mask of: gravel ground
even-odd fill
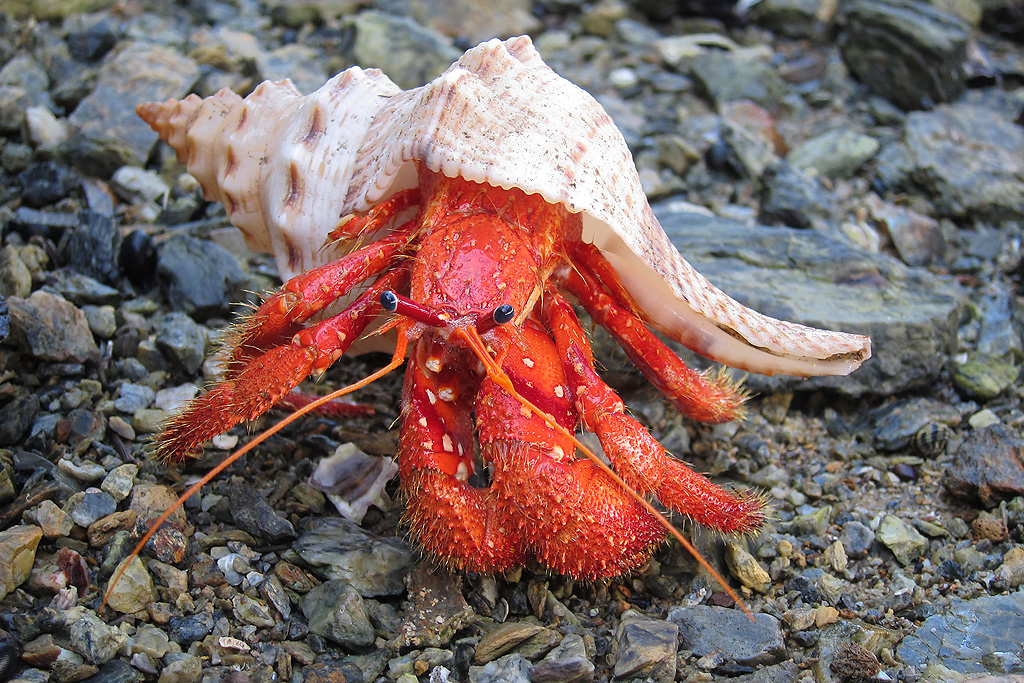
[[[0,0],[0,441],[0,681],[30,682],[459,681],[1021,681],[1024,670],[1024,449],[1020,367],[1024,355],[1021,240],[1024,211],[1024,14],[1015,0],[912,2],[908,0],[764,0],[743,11],[727,3],[517,2],[498,14],[471,0],[360,3],[341,0],[158,2]],[[713,427],[691,424],[666,405],[598,330],[593,341],[609,378],[637,417],[675,454],[721,480],[765,491],[773,520],[755,538],[725,539],[682,525],[756,616],[751,622],[683,549],[667,543],[646,566],[626,577],[589,585],[528,567],[507,576],[458,575],[439,568],[406,543],[393,481],[360,497],[320,484],[350,467],[387,480],[401,378],[394,372],[359,395],[377,414],[346,419],[302,418],[227,469],[164,525],[135,561],[124,563],[142,531],[191,483],[282,412],[215,438],[203,457],[180,469],[150,460],[146,445],[165,417],[214,379],[218,364],[207,360],[231,320],[280,283],[272,259],[247,251],[239,234],[133,112],[137,103],[230,87],[244,94],[262,80],[289,77],[306,93],[349,65],[379,66],[402,87],[420,86],[479,40],[528,32],[555,71],[593,92],[621,127],[665,230],[696,267],[745,303],[776,317],[872,335],[875,357],[848,379],[745,378],[754,393],[746,421]],[[388,360],[372,353],[341,362],[312,388],[325,391],[365,376]],[[101,611],[102,594],[119,564],[126,572]]]

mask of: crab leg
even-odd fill
[[[470,417],[478,378],[456,357],[444,353],[446,347],[431,334],[418,339],[409,362],[403,394],[403,416],[398,454],[402,491],[406,501],[406,519],[419,544],[443,561],[459,568],[488,572],[504,571],[523,564],[523,545],[493,490],[476,488],[467,481],[474,470],[473,426]]]
[[[585,426],[597,435],[606,454],[621,477],[639,492],[654,495],[665,505],[710,528],[725,532],[743,533],[756,530],[764,520],[764,501],[756,496],[733,493],[720,488],[671,457],[640,423],[625,413],[624,405],[615,392],[603,382],[594,369],[592,356],[582,328],[570,305],[559,293],[550,288],[546,293],[543,311],[559,352],[569,385],[573,390],[577,406]]]
[[[230,350],[227,378],[240,371],[255,357],[288,342],[290,338],[303,329],[302,323],[349,292],[355,285],[387,267],[406,247],[412,233],[412,226],[404,226],[395,233],[355,251],[340,259],[291,279],[277,292],[271,296],[250,316],[237,329],[228,340]]]
[[[507,340],[499,359],[518,396],[510,394],[489,377],[482,380],[476,405],[478,434],[483,460],[493,462],[491,489],[508,509],[509,520],[526,541],[530,552],[544,566],[569,576],[591,579],[618,575],[641,564],[665,535],[663,527],[609,476],[588,460],[575,458],[575,446],[569,437],[557,432],[542,417],[526,409],[519,396],[537,406],[571,434],[578,426],[572,396],[552,339],[537,323],[529,319],[520,331],[499,331]]]
[[[696,371],[690,368],[630,311],[630,300],[614,270],[592,244],[575,249],[575,267],[565,275],[564,287],[575,296],[596,322],[609,331],[639,370],[684,414],[698,421],[709,423],[727,422],[742,416],[745,393],[725,375]],[[592,273],[596,269],[601,275],[599,283]],[[602,285],[606,285],[612,294],[607,294]],[[588,343],[585,347],[588,357],[590,353]]]
[[[193,400],[167,423],[158,440],[156,450],[157,456],[165,459],[180,460],[199,449],[204,441],[245,420],[254,419],[265,412],[313,372],[322,372],[343,354],[379,312],[380,292],[400,286],[407,276],[407,269],[396,269],[383,274],[373,285],[342,312],[295,334],[289,343],[249,356],[244,364],[236,365],[230,376],[205,394]]]

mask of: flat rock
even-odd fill
[[[956,347],[957,324],[964,296],[959,287],[924,270],[908,268],[894,258],[869,252],[817,232],[778,227],[751,226],[661,205],[655,210],[666,232],[684,257],[702,274],[738,301],[768,316],[817,327],[871,335],[873,357],[850,376],[810,378],[747,376],[744,383],[756,393],[776,393],[780,391],[832,389],[851,396],[876,393],[889,394],[926,385],[937,377]]]
[[[412,563],[412,555],[407,543],[397,538],[383,538],[372,535],[349,521],[338,518],[324,518],[315,521],[294,543],[291,550],[295,553],[318,574],[328,579],[342,579],[349,582],[365,597],[400,594],[405,590],[405,577]]]
[[[886,185],[894,189],[925,195],[941,215],[973,221],[984,220],[1018,220],[1024,217],[1024,130],[992,107],[968,102],[940,106],[929,112],[915,112],[908,116],[901,139],[884,147],[876,160],[880,177]]]
[[[443,568],[435,568],[424,562],[410,572],[408,578],[408,591],[409,601],[404,613],[403,625],[398,634],[396,641],[399,647],[443,647],[450,641],[456,631],[469,624],[475,616],[474,610],[469,606],[462,594],[459,576]],[[486,663],[506,653],[517,644],[548,629],[538,627],[528,627],[530,632],[520,639],[507,648],[492,648],[491,655],[481,659],[478,645],[477,663]],[[490,639],[496,645],[502,633]]]
[[[68,155],[84,173],[105,178],[124,165],[143,166],[158,136],[135,113],[135,105],[144,102],[160,101],[171,97],[184,98],[200,75],[198,64],[168,47],[142,42],[130,42],[107,58],[100,68],[95,88],[77,107],[68,120],[77,131],[68,141]]]
[[[754,623],[742,611],[718,607],[698,605],[689,607],[680,607],[669,610],[668,619],[679,625],[680,647],[690,650],[699,658],[717,652],[724,658],[742,665],[777,664],[787,657],[781,622],[769,614],[756,614]]]
[[[1021,635],[1024,631],[1024,590],[1007,595],[987,596],[968,601],[955,600],[945,613],[933,615],[925,620],[914,633],[903,639],[897,650],[898,659],[922,672],[928,663],[939,664],[960,673],[988,673],[983,662],[1002,653],[1020,653]]]

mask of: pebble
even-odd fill
[[[126,498],[130,494],[140,467],[132,462],[114,467],[104,478],[100,485],[101,490],[107,493],[118,503]],[[114,429],[114,422],[115,418],[111,418],[107,425]]]
[[[173,308],[200,319],[225,309],[228,304],[244,298],[244,289],[248,280],[237,259],[228,251],[215,243],[183,235],[177,235],[163,243],[158,249],[157,272],[167,292],[167,297]]]
[[[86,491],[73,494],[64,505],[64,509],[78,526],[87,527],[102,518],[115,512],[117,507],[116,501],[107,493],[98,489],[91,488]]]
[[[532,683],[587,683],[593,680],[595,671],[595,666],[588,655],[584,638],[577,634],[570,633],[563,637],[560,644],[549,652],[544,658],[535,664],[531,677]]]
[[[100,665],[112,659],[128,640],[128,636],[115,627],[107,625],[91,610],[81,606],[76,606],[60,613],[60,622],[67,631],[69,647],[80,654],[90,663]]]
[[[115,577],[123,568],[124,572],[113,587],[108,586],[107,603],[111,608],[122,613],[131,614],[144,611],[148,604],[157,600],[157,596],[153,583],[152,578],[140,557],[134,557],[123,561],[114,572]]]
[[[877,532],[877,539],[892,551],[898,561],[905,566],[910,564],[924,553],[928,546],[928,540],[909,524],[903,520],[893,515],[886,515],[882,520]]]
[[[410,571],[408,577],[408,592],[410,604],[405,612],[405,619],[400,629],[396,642],[401,646],[428,647],[438,647],[446,645],[458,631],[472,622],[475,616],[474,610],[470,607],[462,593],[458,577],[448,570],[419,564]]]
[[[26,521],[36,524],[41,528],[44,537],[50,538],[67,536],[74,526],[74,522],[70,515],[50,500],[44,500],[39,505],[25,513],[24,517]]]
[[[760,593],[767,593],[772,585],[772,580],[768,573],[746,549],[739,542],[727,542],[725,557],[730,573],[745,586]]]
[[[844,524],[839,541],[840,540],[850,557],[857,558],[864,557],[870,550],[875,538],[875,534],[869,527],[858,521],[851,521]]]
[[[396,538],[378,538],[346,520],[338,518],[325,518],[318,520],[292,544],[291,550],[318,573],[329,579],[341,579],[351,584],[365,597],[401,594],[405,589],[405,577],[412,563],[410,548],[402,541]]]
[[[83,312],[61,296],[38,290],[26,298],[8,297],[7,304],[10,311],[11,327],[11,339],[22,345],[27,351],[40,360],[59,362],[78,362],[98,358],[99,351]]]
[[[79,104],[68,119],[76,134],[70,140],[66,152],[84,173],[100,177],[108,177],[122,165],[142,166],[157,138],[156,134],[134,114],[134,105],[139,102],[160,101],[170,97],[183,97],[199,76],[199,70],[194,61],[167,47],[147,42],[132,42],[124,45],[112,59],[105,61],[99,70],[94,88]]]
[[[276,544],[291,541],[296,537],[296,532],[291,523],[277,513],[262,494],[242,479],[233,480],[230,491],[232,519],[239,528],[255,536]]]
[[[528,660],[518,653],[513,653],[482,666],[470,666],[469,671],[469,683],[530,683],[533,669],[533,665]]]
[[[834,130],[809,139],[789,152],[788,161],[802,171],[813,171],[832,180],[847,178],[852,175],[873,157],[880,147],[878,141],[869,136],[847,130]]]
[[[638,613],[625,612],[616,634],[617,656],[613,673],[616,678],[643,676],[659,682],[669,682],[674,679],[676,670],[676,656],[677,638],[680,633],[680,626],[672,620],[668,621],[650,618]]]
[[[476,648],[473,661],[477,664],[485,664],[515,650],[533,661],[536,656],[530,657],[531,643],[539,644],[541,648],[548,647],[542,652],[535,652],[537,656],[541,656],[553,647],[552,638],[557,642],[558,638],[557,634],[549,629],[538,625],[522,622],[506,622],[486,633],[481,639]]]
[[[374,642],[375,633],[362,597],[356,589],[343,580],[329,580],[308,592],[301,602],[302,611],[308,621],[310,631],[344,647],[353,648],[368,646]]]
[[[719,607],[697,605],[690,607],[678,607],[670,609],[667,619],[679,625],[680,647],[692,651],[695,656],[702,657],[717,651],[725,657],[743,665],[753,665],[776,664],[787,657],[780,621],[768,614],[755,614],[755,621],[751,622],[743,612]]]
[[[157,347],[174,366],[182,367],[189,373],[195,373],[201,366],[205,358],[207,339],[206,330],[185,313],[173,312],[162,316],[155,326]]]

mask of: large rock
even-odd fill
[[[824,377],[810,378],[747,376],[745,382],[753,391],[769,393],[781,390],[830,388],[852,396],[874,393],[888,394],[927,384],[936,377],[955,348],[957,323],[964,295],[956,285],[920,269],[910,269],[891,257],[870,253],[817,232],[780,227],[748,226],[734,221],[678,210],[666,205],[655,208],[660,220],[676,247],[695,268],[734,298],[766,315],[812,326],[871,335],[873,342],[873,357],[848,377]]]
[[[85,173],[105,177],[124,165],[143,166],[158,135],[134,113],[138,103],[185,97],[199,76],[198,64],[173,49],[148,43],[137,42],[127,44],[107,59],[101,67],[94,90],[82,101],[68,119],[77,130],[67,144],[68,157]]]
[[[842,55],[851,72],[873,92],[882,96],[905,109],[920,109],[955,100],[963,93],[965,86],[965,69],[969,33],[967,25],[954,15],[944,13],[925,2],[914,0],[852,0],[846,4],[845,20],[846,30],[841,39]]]
[[[942,106],[931,112],[915,112],[907,118],[902,139],[884,148],[877,159],[879,176],[889,188],[925,195],[942,215],[968,220],[1020,220],[1024,215],[1024,130],[990,107],[964,102]]]

